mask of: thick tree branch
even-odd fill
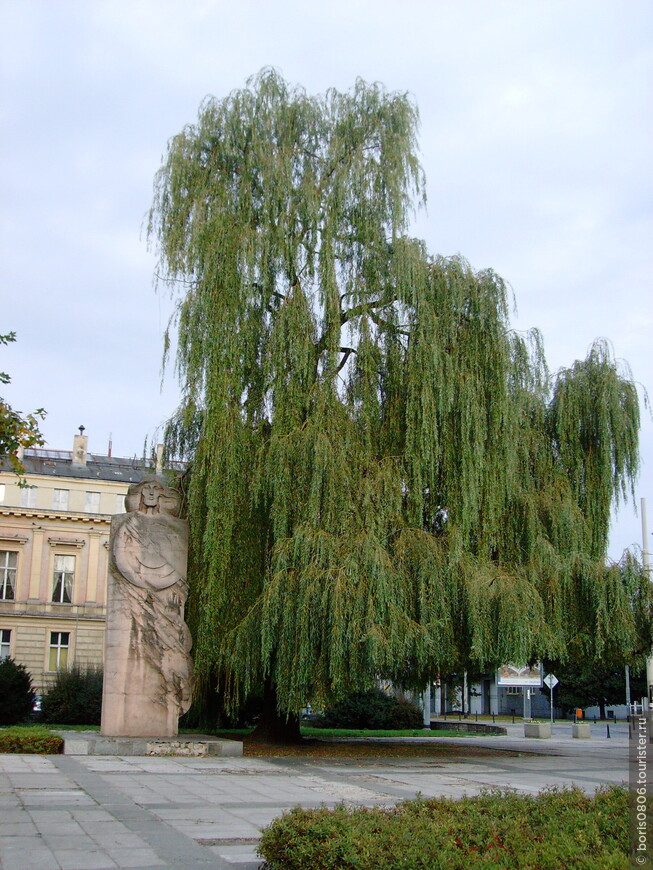
[[[346,364],[349,357],[352,353],[356,353],[356,350],[354,348],[346,347],[340,347],[339,350],[343,353],[343,357],[340,362],[337,371],[338,374]]]
[[[361,303],[341,313],[341,324],[343,325],[357,316],[367,313],[371,315],[370,309],[387,307],[393,303],[391,302],[384,302],[380,300],[362,303]]]
[[[285,302],[286,296],[278,291],[270,290],[270,295],[280,299]],[[255,290],[259,291],[262,294],[264,290],[263,286],[256,282],[253,282],[251,286]],[[270,310],[269,307],[268,305],[268,310]]]

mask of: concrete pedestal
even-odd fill
[[[551,738],[552,735],[550,722],[524,722],[524,736],[527,738],[533,738],[542,739]]]
[[[572,738],[581,739],[589,739],[591,736],[591,728],[590,723],[579,722],[572,724]]]
[[[216,756],[241,757],[243,753],[243,742],[216,738],[209,735],[182,735],[171,738],[151,737],[108,737],[96,732],[73,732],[59,731],[58,733],[64,740],[64,754],[75,755],[144,756]]]

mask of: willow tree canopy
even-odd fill
[[[415,686],[442,671],[562,655],[571,637],[595,656],[610,648],[633,650],[640,641],[649,599],[635,563],[605,568],[610,509],[616,498],[627,495],[637,471],[639,411],[635,386],[613,361],[604,342],[595,344],[586,360],[550,379],[537,332],[523,338],[509,329],[505,282],[491,270],[475,273],[463,259],[430,257],[422,243],[405,236],[413,205],[424,200],[424,180],[416,153],[417,110],[408,97],[358,80],[351,92],[310,96],[265,69],[242,90],[202,103],[197,122],[172,139],[157,178],[149,231],[159,251],[162,272],[177,292],[178,368],[184,399],[168,430],[168,449],[191,462],[187,503],[191,529],[191,596],[198,676],[218,673],[234,699],[267,678],[275,684],[281,710],[296,711],[310,699],[325,700],[368,685],[376,674]]]

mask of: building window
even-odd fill
[[[115,513],[120,514],[125,512],[125,498],[126,498],[125,494],[117,494],[116,497],[116,502]]]
[[[100,513],[100,492],[90,492],[86,491],[86,501],[85,508],[86,512],[93,513]]]
[[[10,656],[11,634],[11,630],[7,629],[2,629],[0,632],[0,660],[4,659]]]
[[[70,632],[57,632],[50,632],[49,666],[47,670],[52,671],[61,670],[67,668],[68,659]]]
[[[20,507],[32,508],[36,507],[36,499],[37,487],[33,486],[28,486],[20,488]]]
[[[75,565],[75,557],[70,555],[55,555],[54,560],[53,590],[52,597],[52,603],[72,603],[72,593]]]
[[[68,510],[69,490],[63,489],[54,489],[52,505],[53,510]]]
[[[16,579],[17,557],[17,553],[12,551],[0,551],[0,600],[15,600]]]
[[[4,504],[5,500],[5,484],[0,484],[0,504]]]

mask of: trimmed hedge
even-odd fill
[[[423,715],[420,709],[408,701],[391,696],[376,688],[363,692],[353,693],[325,711],[322,717],[311,722],[314,727],[353,729],[396,730],[420,729],[423,725]]]
[[[64,742],[62,738],[44,729],[36,727],[13,727],[0,731],[0,753],[7,754],[63,754]]]
[[[468,870],[475,867],[490,870],[597,870],[625,870],[628,866],[628,791],[613,785],[599,790],[592,798],[579,789],[551,789],[534,796],[494,790],[458,800],[444,798],[408,801],[392,809],[348,808],[342,804],[332,810],[324,808],[309,810],[297,808],[275,820],[263,833],[259,849],[268,870],[432,870]]]

